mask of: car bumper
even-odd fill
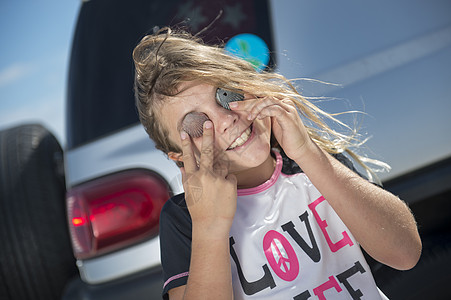
[[[147,299],[162,299],[161,295],[163,283],[162,270],[160,266],[143,271],[139,273],[109,282],[96,285],[88,284],[82,281],[79,276],[75,277],[67,284],[61,299],[64,300],[116,300],[131,299],[136,300]]]

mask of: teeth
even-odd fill
[[[250,127],[244,131],[230,146],[228,149],[229,150],[231,150],[244,144],[249,138],[251,134],[251,129]]]

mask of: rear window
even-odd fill
[[[93,0],[82,3],[74,36],[69,69],[67,103],[67,147],[71,149],[140,122],[134,104],[132,51],[144,34],[150,33],[155,26],[162,27],[169,25],[187,26],[195,34],[214,20],[222,9],[222,17],[208,30],[202,36],[206,42],[217,43],[219,39],[225,41],[240,33],[254,33],[264,40],[272,53],[271,27],[267,1],[242,1],[236,0],[220,1],[198,0],[194,1],[172,0],[159,1],[137,0],[129,1]]]

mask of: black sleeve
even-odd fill
[[[364,175],[359,172],[354,166],[354,165],[348,157],[346,157],[343,153],[339,153],[337,154],[332,154],[332,156],[342,163],[344,165],[364,179],[368,180],[367,176]]]
[[[298,173],[303,172],[301,168],[282,151],[280,151],[283,160],[282,173],[289,175],[292,175]],[[367,180],[369,179],[364,175],[357,171],[350,159],[347,157],[342,153],[337,153],[339,154],[330,154],[348,168],[353,171],[361,177]]]
[[[190,215],[185,203],[184,194],[179,194],[168,200],[161,211],[160,220],[160,250],[164,281],[163,292],[162,291],[163,299],[168,299],[168,291],[173,288],[187,284],[188,275],[191,253],[192,225]]]

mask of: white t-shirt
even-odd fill
[[[235,299],[387,299],[378,289],[368,265],[357,242],[327,201],[312,184],[304,172],[287,175],[282,172],[283,159],[279,153],[275,152],[277,161],[274,173],[268,181],[255,188],[238,190],[237,210],[230,234],[232,278]],[[189,273],[191,222],[184,198],[178,195],[169,201],[162,212],[160,230],[162,261],[165,282],[163,294],[164,298],[169,289],[185,284]]]

